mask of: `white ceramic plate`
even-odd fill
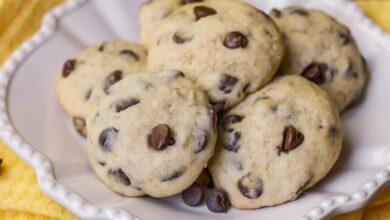
[[[284,7],[290,5],[303,5],[324,10],[349,26],[368,62],[371,73],[371,77],[364,101],[361,105],[343,115],[345,131],[345,141],[341,157],[332,172],[319,185],[307,192],[296,201],[278,206],[249,211],[232,209],[226,214],[215,214],[208,211],[206,207],[192,208],[185,206],[178,197],[162,199],[145,198],[126,198],[112,192],[99,181],[88,164],[86,153],[86,142],[73,129],[70,120],[60,106],[56,98],[54,81],[57,71],[65,60],[86,46],[100,42],[121,38],[133,41],[139,41],[138,10],[142,1],[132,0],[90,1],[84,0],[72,0],[53,10],[45,16],[40,31],[18,49],[5,64],[0,74],[0,135],[4,140],[18,155],[35,169],[40,186],[46,194],[66,207],[82,219],[184,219],[188,220],[227,219],[303,219],[307,220],[323,218],[362,207],[382,187],[390,181],[390,140],[389,130],[390,118],[390,76],[388,72],[390,68],[390,37],[368,20],[353,2],[341,0],[271,0],[267,1],[247,0],[266,11],[274,7]]]

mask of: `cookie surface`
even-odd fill
[[[279,72],[281,74],[299,74],[314,82],[329,93],[331,97],[336,103],[340,112],[350,104],[359,100],[367,80],[367,72],[364,59],[361,55],[353,37],[347,27],[337,21],[323,12],[318,10],[311,10],[300,7],[292,7],[280,11],[275,9],[271,13],[272,18],[278,26],[285,40],[286,48],[286,55],[282,62]]]
[[[218,142],[216,146],[215,154],[209,163],[208,167],[212,175],[216,187],[226,191],[233,206],[242,209],[251,209],[280,204],[295,199],[305,190],[311,187],[326,175],[337,159],[341,150],[342,136],[342,128],[337,109],[326,93],[319,87],[299,76],[290,75],[278,78],[259,91],[250,95],[242,102],[224,114],[218,126]]]
[[[112,42],[100,44],[86,49],[64,63],[63,68],[57,80],[57,94],[62,105],[68,114],[74,118],[74,124],[79,133],[86,135],[86,131],[83,131],[86,115],[96,107],[101,95],[106,94],[109,87],[131,72],[144,70],[146,67],[145,63],[146,59],[146,52],[141,46],[121,40],[117,40]]]
[[[109,188],[121,194],[129,196],[138,196],[146,194],[155,197],[165,197],[181,192],[192,184],[199,175],[214,152],[214,147],[216,139],[215,123],[216,117],[214,112],[210,106],[206,94],[195,86],[191,80],[185,78],[181,72],[175,71],[165,71],[161,73],[149,73],[131,74],[110,88],[109,95],[103,97],[96,112],[87,119],[88,137],[88,151],[90,163],[98,176]]]
[[[163,20],[156,30],[149,52],[148,61],[148,69],[153,70],[176,69],[183,71],[186,76],[192,79],[202,88],[206,90],[212,102],[227,109],[236,104],[245,97],[247,93],[254,92],[267,83],[273,76],[283,56],[283,47],[277,27],[265,14],[253,7],[240,1],[224,0],[207,0],[207,1],[189,4],[183,6]]]

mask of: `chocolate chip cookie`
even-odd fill
[[[321,11],[312,9],[307,9],[300,7],[292,7],[282,10],[273,9],[270,14],[282,33],[286,46],[286,55],[282,62],[279,72],[281,74],[297,74],[302,76],[315,83],[328,92],[337,105],[340,112],[352,103],[357,102],[361,95],[367,80],[367,76],[368,72],[366,68],[364,59],[360,54],[360,52],[352,35],[348,28],[328,15]]]
[[[164,197],[179,193],[190,186],[197,178],[214,152],[216,137],[216,116],[214,110],[210,105],[206,93],[201,90],[190,80],[184,77],[184,74],[178,71],[166,71],[159,73],[148,73],[130,74],[108,89],[108,95],[102,97],[97,110],[87,118],[88,138],[88,151],[90,163],[98,176],[110,189],[127,196],[138,196],[146,194],[155,197]]]
[[[150,47],[148,59],[148,70],[180,69],[185,75],[195,81],[202,89],[206,90],[213,104],[222,109],[227,109],[238,103],[249,93],[256,91],[267,83],[273,76],[283,56],[284,49],[278,29],[272,20],[261,11],[241,1],[223,0],[209,0],[202,2],[198,2],[184,5],[165,18],[156,29]]]
[[[85,119],[88,113],[92,111],[96,106],[101,95],[108,94],[108,89],[114,84],[120,80],[126,75],[136,71],[140,71],[145,70],[146,52],[141,46],[121,40],[117,40],[109,43],[104,43],[85,49],[74,57],[65,62],[57,80],[57,94],[62,105],[68,114],[73,117],[73,122],[76,129],[81,135],[86,136],[87,132],[85,125]]]
[[[218,141],[215,154],[208,166],[216,187],[227,192],[231,203],[234,207],[242,209],[252,209],[280,204],[295,199],[305,190],[311,187],[324,177],[334,164],[340,153],[342,141],[342,129],[337,109],[325,91],[302,77],[293,75],[279,77],[259,91],[250,95],[242,102],[224,114],[218,126]]]

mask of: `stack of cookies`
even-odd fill
[[[208,208],[214,212],[226,212],[231,205],[240,209],[253,209],[280,204],[293,200],[322,179],[334,165],[340,153],[343,133],[339,114],[358,101],[364,89],[368,75],[366,65],[348,28],[320,10],[292,7],[281,10],[274,9],[268,15],[258,9],[239,0],[153,0],[143,5],[140,14],[142,46],[122,40],[107,42],[88,48],[65,62],[57,81],[57,91],[60,102],[71,117],[78,133],[88,138],[88,154],[91,165],[99,178],[112,190],[123,195],[132,197],[146,195],[154,197],[165,197],[181,193],[185,203],[190,206],[199,206],[205,199]]]

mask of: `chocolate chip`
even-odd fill
[[[116,169],[118,170],[110,170],[109,169],[108,174],[113,176],[116,180],[117,182],[127,186],[131,185],[131,182],[127,175],[120,169]]]
[[[193,3],[203,2],[203,0],[181,0],[181,4],[183,5]]]
[[[341,32],[336,33],[338,34],[339,38],[340,38],[341,46],[345,46],[349,44],[351,41],[351,39],[349,35]]]
[[[297,9],[293,10],[289,13],[292,14],[297,14],[303,16],[309,16],[310,15],[309,12],[303,9]]]
[[[202,18],[205,17],[217,14],[217,12],[213,9],[209,7],[203,6],[197,6],[195,7],[194,7],[193,11],[196,18],[196,22],[197,21]]]
[[[234,132],[233,135],[229,135],[229,139],[224,143],[224,148],[229,151],[237,152],[240,148],[241,147],[238,143],[238,142],[241,137],[241,132]]]
[[[148,143],[149,146],[153,149],[159,151],[163,150],[167,147],[175,144],[175,141],[171,134],[171,132],[169,126],[165,124],[160,124],[152,128],[147,137]]]
[[[282,15],[281,11],[277,9],[276,10],[275,8],[271,10],[270,14],[275,16],[276,18],[280,18]]]
[[[291,126],[287,126],[284,131],[283,142],[280,148],[279,148],[281,152],[287,152],[294,149],[304,142],[304,135],[300,132],[296,130],[293,126],[289,125]]]
[[[99,136],[99,142],[98,140],[101,150],[104,152],[110,152],[116,140],[118,134],[118,130],[116,128],[112,127],[108,128],[107,128],[102,131]]]
[[[224,191],[216,189],[215,189],[211,191],[209,196],[207,200],[207,208],[211,211],[215,213],[226,213],[230,207],[230,203],[226,194]]]
[[[325,82],[325,71],[327,70],[327,66],[328,65],[324,64],[314,62],[310,64],[302,71],[301,76],[302,76],[311,81],[317,84],[321,84]]]
[[[232,76],[226,75],[228,74],[222,74],[220,81],[218,86],[221,91],[226,94],[230,93],[231,92],[238,81],[238,79]]]
[[[197,154],[201,152],[207,147],[208,141],[208,136],[206,132],[203,132],[202,134],[198,136],[197,141],[197,147],[195,151],[195,154]]]
[[[244,118],[244,116],[234,115],[229,115],[225,117],[222,123],[223,123],[223,129],[225,132],[229,132],[229,133],[233,131],[234,129],[230,127],[233,124],[241,122]]]
[[[217,119],[216,111],[213,105],[209,105],[211,106],[208,106],[208,112],[211,123],[211,127],[212,129],[216,127]]]
[[[108,76],[106,77],[105,82],[104,90],[106,94],[110,93],[108,91],[110,87],[122,79],[122,75],[123,75],[122,71],[118,70],[117,70],[113,72]]]
[[[203,187],[210,188],[214,187],[214,184],[210,173],[208,169],[206,168],[205,167],[197,179],[196,182],[197,183],[201,186]]]
[[[75,69],[76,67],[76,60],[74,59],[70,59],[72,60],[68,60],[64,63],[62,72],[62,76],[65,77],[69,76]]]
[[[183,44],[187,42],[192,40],[192,37],[187,37],[183,36],[178,33],[175,33],[173,36],[173,41],[177,43],[178,44]]]
[[[213,106],[215,113],[219,113],[222,109],[223,110],[226,103],[226,101],[224,100],[220,100],[222,101],[211,102],[209,103]]]
[[[98,164],[102,166],[105,166],[107,164],[105,162],[99,161],[98,160]]]
[[[248,44],[248,40],[246,36],[240,32],[236,31],[235,31],[227,34],[225,38],[223,43],[225,47],[232,49],[242,48],[246,48]]]
[[[123,56],[127,56],[134,59],[134,60],[138,61],[140,60],[139,56],[133,51],[131,50],[123,50],[118,53]]]
[[[257,177],[256,177],[250,173],[249,173],[245,175],[238,181],[237,185],[241,194],[247,198],[251,199],[255,199],[260,197],[262,195],[263,191],[263,183],[261,179]]]
[[[190,187],[184,190],[181,195],[182,197],[183,202],[189,206],[193,207],[197,206],[202,202],[203,198],[203,191],[200,185],[196,183],[193,183]]]
[[[170,181],[174,179],[178,178],[185,172],[181,171],[177,171],[173,173],[162,179],[162,182]]]
[[[77,117],[73,117],[73,124],[75,129],[81,136],[86,137],[87,135],[87,133],[86,122],[84,118],[79,117],[75,116]]]
[[[138,99],[134,98],[130,98],[126,100],[123,100],[117,103],[116,106],[116,112],[118,113],[132,106],[136,105],[141,102]]]
[[[90,98],[92,93],[92,89],[91,89],[87,90],[87,91],[85,95],[85,100],[87,100],[87,102]]]

